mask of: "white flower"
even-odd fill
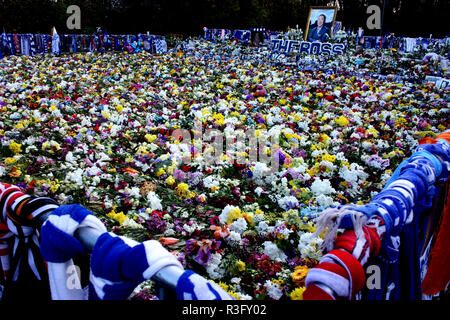
[[[261,194],[263,191],[264,190],[260,187],[258,187],[255,189],[255,193],[259,196],[261,196]]]
[[[273,299],[278,300],[282,297],[283,293],[278,283],[269,281],[271,280],[266,280],[265,284],[264,285],[266,288],[267,295]]]
[[[220,279],[224,275],[225,271],[219,267],[222,258],[221,254],[217,253],[213,253],[215,254],[211,254],[210,259],[207,264],[206,266],[206,270],[210,278],[214,280],[216,279]]]
[[[230,231],[230,235],[227,238],[228,241],[233,242],[237,242],[239,243],[242,239],[240,233],[234,231]]]
[[[267,174],[269,170],[269,169],[265,163],[257,162],[256,162],[254,167],[253,170],[253,178],[258,182],[264,178]]]
[[[333,198],[330,197],[323,194],[321,194],[315,198],[317,204],[322,207],[329,207],[333,205]]]
[[[203,185],[207,188],[211,188],[217,186],[219,186],[220,182],[219,184],[218,178],[211,175],[212,176],[208,176],[204,179],[203,180]]]
[[[66,161],[68,162],[72,162],[76,161],[76,158],[74,157],[72,152],[68,152],[65,158]]]
[[[231,230],[237,232],[235,233],[242,234],[247,228],[247,223],[245,219],[241,217],[242,218],[239,218],[235,221],[233,222],[231,226]]]
[[[298,249],[301,255],[301,258],[306,258],[313,259],[318,261],[322,257],[322,253],[320,249],[320,245],[322,244],[323,240],[322,238],[318,237],[314,237],[313,233],[304,232],[300,234]]]
[[[143,226],[132,219],[127,219],[123,222],[122,226],[124,226],[132,228],[140,228],[140,229],[144,228]]]
[[[238,292],[236,293],[240,301],[241,300],[253,300],[253,298],[249,295]]]
[[[98,167],[94,166],[93,167],[89,167],[86,171],[87,174],[91,176],[95,176],[99,174],[101,171]]]
[[[312,193],[316,196],[323,194],[326,195],[332,194],[336,192],[332,187],[330,182],[328,179],[324,179],[323,181],[319,178],[317,178],[312,184],[310,189]]]
[[[265,241],[263,244],[264,247],[263,252],[265,254],[271,259],[277,262],[285,262],[287,258],[287,257],[284,253],[277,245],[270,241]]]
[[[282,209],[287,210],[289,210],[298,207],[299,204],[297,198],[296,198],[293,196],[288,196],[281,198],[278,200],[278,204]]]
[[[253,223],[256,225],[263,221],[264,221],[264,215],[260,213],[256,214],[255,214],[253,218]]]
[[[184,224],[183,227],[183,228],[189,235],[193,233],[197,228],[198,230],[198,226],[196,222],[193,223],[193,224],[189,226],[188,224]]]
[[[151,209],[154,210],[160,210],[164,209],[162,207],[161,201],[157,195],[152,191],[150,191],[147,195],[147,200],[150,204]]]
[[[255,227],[256,230],[259,234],[264,235],[268,233],[271,227],[268,225],[266,221],[260,221]]]
[[[137,198],[141,197],[140,196],[140,189],[137,187],[133,187],[128,191],[130,195],[131,196]]]
[[[2,166],[0,166],[0,177],[2,177],[5,173],[6,171],[4,167]]]
[[[66,180],[71,181],[77,183],[77,184],[82,186],[83,184],[83,170],[80,168],[72,172],[71,172],[66,176]]]

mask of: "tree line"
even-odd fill
[[[212,28],[245,29],[256,27],[262,27],[272,30],[284,31],[297,25],[304,30],[306,25],[310,6],[338,6],[337,20],[342,22],[347,29],[357,30],[361,26],[365,29],[367,35],[379,35],[381,30],[367,30],[366,23],[369,16],[366,11],[368,6],[373,5],[384,6],[383,34],[388,31],[400,35],[415,37],[419,36],[427,37],[431,34],[435,37],[446,37],[450,30],[449,20],[447,16],[450,8],[450,1],[445,0],[245,0],[0,0],[0,27],[7,32],[30,33],[49,33],[53,25],[61,33],[93,33],[98,26],[111,33],[133,33],[149,31],[154,34],[176,33],[186,35],[201,35],[203,27]],[[68,30],[66,23],[69,15],[66,11],[69,5],[78,5],[81,10],[81,30]]]

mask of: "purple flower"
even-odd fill
[[[165,229],[166,231],[167,224],[162,218],[155,214],[151,216],[151,219],[145,222],[145,225],[148,230],[153,233],[160,234],[164,233]]]
[[[177,169],[175,169],[173,173],[173,177],[176,179],[180,181],[184,181],[186,177],[186,173],[184,171]]]
[[[185,253],[180,252],[178,253],[177,253],[176,257],[179,262],[184,266],[182,267],[186,267],[186,257]]]
[[[181,218],[178,218],[174,220],[174,224],[176,233],[181,233],[185,230],[184,229],[183,227],[184,223]]]
[[[280,164],[283,164],[286,157],[283,152],[279,151],[277,152]]]
[[[203,247],[203,248],[199,250],[197,255],[195,258],[196,261],[200,264],[204,266],[206,266],[210,259],[210,249],[206,247]]]
[[[201,177],[202,179],[203,175],[201,172],[189,172],[188,175],[188,184],[192,186],[196,186],[197,185],[201,182]]]
[[[295,267],[300,265],[302,264],[302,260],[298,257],[296,256],[290,259],[288,259],[288,266],[291,268],[295,268]]]
[[[149,289],[143,289],[143,290],[139,292],[132,297],[131,296],[131,300],[158,300],[157,297],[151,294]]]

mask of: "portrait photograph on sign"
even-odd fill
[[[305,35],[305,40],[311,42],[326,42],[330,39],[335,20],[336,19],[337,9],[336,7],[311,7],[308,18],[307,23]]]

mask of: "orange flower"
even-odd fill
[[[163,237],[159,239],[159,242],[164,246],[171,245],[175,244],[179,242],[179,239],[174,238],[170,237]]]
[[[22,173],[20,169],[12,168],[11,173],[10,171],[9,176],[13,177],[17,177],[21,175]]]
[[[138,174],[139,172],[136,170],[132,168],[128,167],[123,169],[125,170],[123,171],[134,174]]]
[[[215,239],[218,240],[222,238],[224,238],[231,234],[230,233],[229,229],[228,231],[229,226],[227,225],[221,226],[223,227],[213,225],[211,227],[210,225],[210,230],[215,230],[214,235]]]

